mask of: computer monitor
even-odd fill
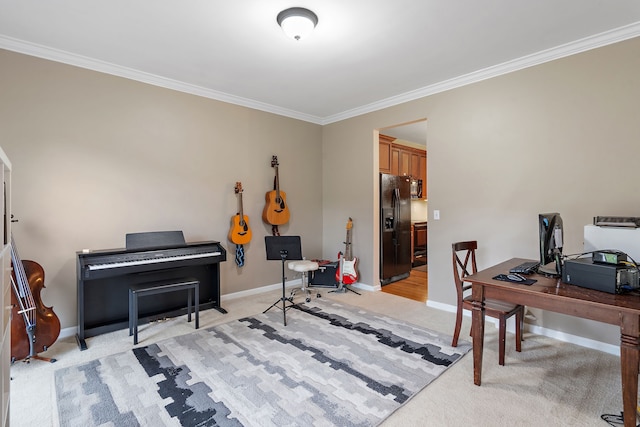
[[[539,272],[547,274],[561,274],[561,268],[560,261],[563,245],[563,224],[562,219],[559,213],[547,213],[543,214],[539,214],[539,232],[540,254],[540,265]]]

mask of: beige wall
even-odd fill
[[[13,164],[13,213],[20,222],[12,224],[15,240],[23,259],[33,259],[43,265],[46,273],[43,302],[52,305],[64,328],[76,325],[76,286],[75,253],[85,248],[98,249],[124,247],[125,233],[146,231],[183,230],[187,241],[219,240],[228,251],[227,262],[221,264],[222,294],[228,294],[281,282],[281,270],[277,263],[265,260],[264,238],[272,229],[260,220],[266,192],[273,188],[274,169],[270,166],[272,154],[279,156],[281,189],[286,192],[291,212],[290,224],[280,227],[281,233],[303,235],[303,251],[308,258],[320,257],[322,234],[321,126],[227,104],[61,64],[0,50],[0,144]],[[231,219],[238,207],[234,187],[236,181],[241,181],[244,189],[244,213],[249,216],[254,238],[246,248],[246,265],[240,270],[234,262],[235,246],[226,241]]]
[[[479,266],[484,267],[513,256],[537,258],[537,213],[557,210],[564,216],[566,253],[581,252],[583,227],[596,215],[640,215],[640,200],[633,192],[640,149],[638,116],[640,95],[640,39],[634,39],[322,127],[0,50],[0,143],[13,163],[13,212],[21,221],[13,226],[22,257],[38,260],[47,272],[45,302],[54,306],[66,327],[75,325],[75,252],[83,248],[121,247],[127,232],[182,228],[188,240],[220,240],[226,242],[230,216],[235,212],[234,182],[243,181],[245,208],[255,233],[244,270],[237,269],[231,257],[222,267],[223,295],[279,282],[280,268],[264,260],[263,236],[271,231],[260,219],[265,193],[272,183],[271,154],[279,155],[282,187],[287,193],[293,220],[282,232],[302,235],[306,256],[332,258],[343,248],[346,220],[353,217],[353,253],[359,257],[361,283],[378,286],[377,157],[376,129],[420,119],[428,118],[429,252],[429,303],[453,305],[455,301],[450,262],[450,243],[464,239],[480,240]],[[615,328],[549,313],[536,312],[538,325],[617,345],[619,336]],[[432,220],[433,209],[441,211],[441,221]]]
[[[338,151],[347,143],[351,152],[375,152],[374,129],[423,118],[428,119],[429,297],[430,302],[455,305],[451,260],[451,242],[475,239],[479,241],[479,267],[485,267],[514,256],[538,259],[537,213],[560,211],[565,225],[565,254],[582,252],[583,225],[589,224],[596,215],[640,216],[640,198],[635,193],[640,157],[640,54],[640,38],[631,40],[534,67],[326,126],[323,135],[325,153]],[[356,194],[351,209],[377,221],[369,209],[377,203],[370,179],[355,190],[337,185],[340,180],[330,170],[346,170],[351,159],[342,157],[324,167],[324,227],[326,236],[339,225],[340,219],[331,209],[333,203]],[[538,325],[614,344],[619,343],[619,331],[604,325],[535,310]],[[361,253],[377,242],[376,227],[371,227],[372,232],[358,231],[355,237],[362,242],[357,248],[363,258],[376,257],[376,253]],[[351,171],[346,180],[367,181],[366,173]],[[432,211],[438,209],[442,220],[433,220]],[[364,153],[358,167],[372,159]],[[375,263],[365,265],[375,274]]]

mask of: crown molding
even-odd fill
[[[37,44],[0,35],[0,48],[32,56],[120,77],[156,86],[174,90],[228,103],[296,119],[321,125],[322,118],[250,99],[241,97],[168,78],[106,62]]]
[[[349,110],[324,118],[321,124],[325,125],[397,105],[495,77],[579,53],[619,42],[640,36],[640,21],[632,24],[585,38],[486,68],[431,85]]]
[[[640,36],[640,21],[632,24],[585,38],[460,76],[444,81],[329,116],[321,117],[296,111],[218,91],[213,90],[102,61],[33,43],[0,35],[0,48],[74,66],[125,78],[194,95],[279,115],[321,125],[326,125],[411,101],[544,63],[636,37]]]

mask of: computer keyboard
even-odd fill
[[[540,264],[539,262],[525,262],[510,269],[509,272],[511,273],[526,274],[530,274],[535,273]]]

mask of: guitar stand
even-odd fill
[[[54,358],[49,358],[40,356],[36,354],[37,355],[32,356],[28,356],[24,359],[21,361],[24,363],[30,363],[32,359],[33,360],[37,360],[50,363],[54,363],[58,360]]]
[[[358,295],[362,295],[360,293],[352,289],[347,285],[343,283],[343,264],[344,258],[342,254],[340,254],[340,261],[339,259],[340,265],[339,264],[340,272],[340,282],[337,289],[328,292],[331,293],[345,293],[348,291],[350,291]]]
[[[35,327],[31,327],[27,326],[26,330],[29,341],[29,345],[30,349],[29,351],[29,355],[22,360],[23,363],[29,363],[33,360],[37,360],[46,362],[51,363],[55,363],[58,359],[40,356],[36,353],[34,348],[35,338]],[[10,364],[12,364],[16,361],[13,357]],[[44,350],[47,351],[47,348],[43,346]]]
[[[352,292],[358,295],[362,295],[360,293],[356,291],[344,284],[340,284],[338,288],[328,292],[331,293],[345,293],[348,291]]]
[[[275,302],[262,313],[265,313],[274,307],[283,310],[283,321],[285,327],[286,325],[286,310],[290,308],[294,305],[292,295],[288,299],[285,295],[286,289],[285,264],[285,260],[302,260],[300,238],[299,236],[265,236],[265,243],[267,256],[267,260],[281,260],[282,270],[282,297]],[[277,306],[282,302],[282,306]]]

